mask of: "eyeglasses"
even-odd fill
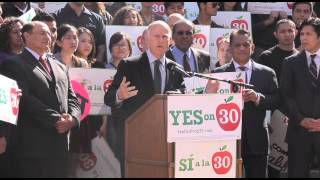
[[[194,33],[190,31],[179,31],[178,30],[177,35],[181,36],[186,35],[186,36],[190,36]]]

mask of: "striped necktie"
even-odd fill
[[[317,81],[318,77],[318,73],[317,68],[315,61],[316,54],[312,55],[310,55],[311,61],[310,65],[309,66],[309,71],[312,77],[312,84],[315,88],[318,84]]]
[[[48,59],[44,59],[40,56],[39,60],[40,64],[44,67],[45,71],[47,72],[50,77],[51,75],[51,69],[49,64],[47,60]]]
[[[190,72],[191,70],[190,64],[189,63],[189,59],[187,55],[185,54],[184,53],[183,60],[183,66],[185,71]]]

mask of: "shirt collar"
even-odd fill
[[[146,51],[148,58],[150,64],[154,63],[157,59],[148,48]],[[166,60],[165,55],[163,55],[160,59],[161,64],[164,66],[165,64],[165,58]]]
[[[26,6],[24,9],[22,9],[16,5],[15,6],[19,11],[23,13],[27,12],[29,6],[28,5],[27,3]]]
[[[185,56],[183,55],[186,54],[190,60],[191,58],[191,48],[190,48],[185,52],[181,51],[178,47],[174,45],[172,48],[172,52],[177,53],[177,55],[181,56],[181,57]]]
[[[320,55],[320,48],[317,52],[312,54],[311,52],[307,51],[306,50],[307,59],[309,59],[311,55],[316,54],[319,59]]]
[[[27,47],[24,48],[31,53],[35,58],[38,62],[40,58],[40,55],[38,53]]]
[[[246,70],[252,70],[252,60],[251,59],[244,65],[242,66],[244,66],[248,69]],[[239,69],[239,68],[241,65],[237,63],[233,58],[232,61],[234,65],[236,70]]]

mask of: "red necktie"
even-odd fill
[[[48,74],[51,75],[51,69],[49,65],[47,60],[42,58],[40,55],[39,61],[45,69]]]

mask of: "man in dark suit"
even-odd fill
[[[20,103],[20,109],[17,127],[17,142],[16,146],[17,170],[16,176],[23,177],[66,177],[66,166],[68,151],[68,139],[67,134],[70,129],[79,124],[80,110],[79,103],[72,89],[69,79],[67,68],[62,64],[46,55],[46,53],[50,46],[50,31],[46,23],[35,21],[25,25],[22,30],[22,34],[26,47],[22,53],[10,59],[2,64],[1,71],[3,74],[17,81],[19,87],[23,93]]]
[[[116,117],[115,126],[119,143],[118,146],[119,151],[116,155],[121,164],[121,171],[123,177],[124,175],[124,130],[125,120],[142,105],[155,94],[162,94],[169,90],[173,90],[183,88],[183,80],[180,74],[167,70],[166,66],[171,60],[165,57],[165,53],[168,49],[171,38],[171,31],[169,26],[163,21],[155,21],[148,26],[147,39],[148,48],[145,53],[137,57],[134,57],[124,60],[119,64],[118,69],[113,82],[105,96],[105,104],[112,107],[120,110]]]
[[[264,121],[267,109],[275,109],[278,103],[277,82],[275,72],[271,69],[263,65],[254,62],[250,57],[252,55],[254,48],[249,32],[244,30],[235,30],[230,37],[230,46],[233,59],[232,62],[216,69],[215,72],[236,72],[244,71],[246,78],[246,82],[254,85],[253,89],[243,89],[242,95],[244,103],[242,123],[241,152],[244,164],[245,172],[246,177],[250,178],[257,177],[267,177],[267,158],[269,151],[269,135],[267,127],[267,122]]]
[[[302,23],[300,31],[300,36],[301,44],[304,49],[303,51],[288,58],[284,61],[280,83],[280,90],[283,97],[288,111],[287,114],[289,120],[287,132],[288,152],[288,176],[296,178],[301,177],[309,177],[310,165],[316,154],[319,159],[320,155],[320,86],[319,70],[320,62],[320,18],[312,18]]]
[[[206,52],[198,49],[192,48],[191,48],[193,41],[193,36],[195,32],[195,26],[191,21],[187,20],[181,20],[174,24],[172,31],[172,37],[175,43],[167,52],[166,55],[168,58],[173,60],[183,66],[185,71],[190,71],[200,73],[209,73],[210,61],[210,55]]]

